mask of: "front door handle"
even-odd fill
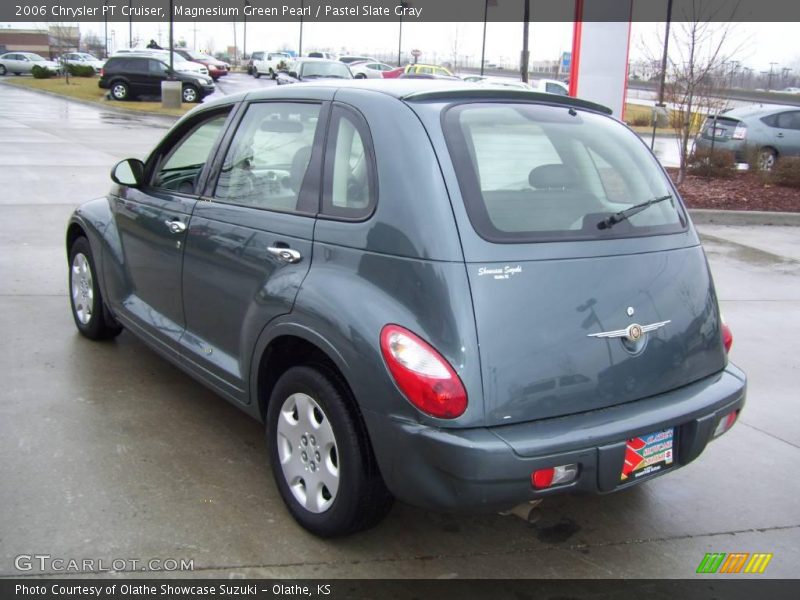
[[[785,135],[781,132],[780,132],[776,134],[776,137],[781,138],[785,137],[783,136]]]
[[[181,221],[177,220],[166,220],[165,223],[171,233],[176,234],[183,233],[186,229],[186,224]]]
[[[293,264],[301,261],[302,255],[296,250],[285,247],[276,247],[275,246],[266,248],[268,252],[280,260],[284,262]]]

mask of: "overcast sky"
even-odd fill
[[[368,23],[304,23],[303,52],[315,49],[357,53],[397,52],[398,23]],[[735,27],[735,44],[742,47],[736,59],[758,71],[768,70],[771,62],[779,63],[775,67],[790,66],[800,67],[800,48],[797,43],[798,23],[738,23]],[[482,23],[418,23],[404,22],[403,27],[403,42],[404,60],[410,50],[416,48],[423,52],[421,61],[434,59],[447,60],[456,46],[460,55],[472,56],[477,63],[481,52]],[[533,61],[556,59],[562,52],[571,50],[573,24],[569,23],[533,23],[530,27],[531,57]],[[299,25],[288,23],[247,22],[247,50],[270,50],[285,47],[297,49]],[[190,46],[197,40],[197,49],[223,51],[233,43],[234,24],[228,23],[176,23],[175,36],[186,40]],[[517,63],[522,45],[522,23],[489,23],[487,30],[487,61],[494,62],[505,60]],[[630,56],[633,61],[645,56],[645,46],[649,43],[655,47],[664,29],[664,23],[634,23],[632,27]],[[167,24],[133,22],[133,36],[145,42],[152,38],[158,39],[160,33],[162,41],[166,46],[168,34]],[[118,22],[109,24],[109,38],[113,37],[112,47],[125,47],[128,42],[128,24]],[[92,31],[102,38],[103,23],[83,23],[82,32]],[[243,23],[236,23],[237,45],[242,48]],[[33,24],[14,24],[15,27],[37,25]]]

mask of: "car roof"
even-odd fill
[[[572,97],[506,87],[479,86],[458,80],[426,79],[408,79],[363,79],[324,81],[292,84],[293,90],[328,90],[332,88],[381,93],[408,102],[472,100],[476,101],[487,100],[529,101],[576,107],[611,115],[611,109],[599,104]],[[239,100],[245,97],[251,101],[271,98],[275,93],[276,87],[258,89],[224,97],[229,101]]]
[[[792,109],[793,107],[785,105],[763,104],[754,105],[739,107],[718,114],[718,118],[733,118],[742,119],[750,117],[760,117]],[[800,108],[794,107],[795,111]]]

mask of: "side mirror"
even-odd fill
[[[111,171],[111,180],[118,184],[129,187],[136,188],[140,186],[144,177],[144,163],[138,159],[131,158],[123,160],[116,164]]]

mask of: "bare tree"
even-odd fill
[[[730,3],[717,0],[694,0],[682,4],[679,13],[675,14],[670,36],[670,48],[666,75],[665,98],[671,109],[670,121],[678,137],[680,163],[677,184],[682,183],[686,175],[686,169],[690,151],[690,140],[698,133],[706,115],[715,115],[728,106],[728,100],[723,92],[728,83],[720,74],[726,72],[725,65],[741,52],[743,42],[734,40],[736,24],[732,22],[737,7],[723,15],[723,7],[730,7]],[[648,53],[657,57],[657,48],[648,47]],[[658,44],[663,47],[663,38]]]

